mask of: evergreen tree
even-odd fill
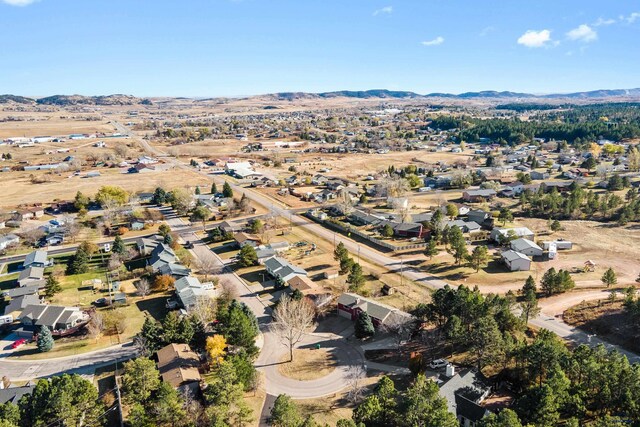
[[[37,347],[39,352],[47,352],[53,349],[54,345],[54,340],[51,332],[47,326],[42,325],[39,330],[37,338]]]
[[[540,308],[538,307],[537,290],[536,286],[535,281],[532,276],[529,276],[526,281],[521,291],[523,300],[520,305],[522,309],[522,314],[524,318],[525,323],[528,323],[529,319],[538,315]]]
[[[439,387],[433,380],[427,380],[423,374],[419,374],[407,391],[404,400],[403,424],[410,426],[433,427],[457,427],[460,425],[455,415],[449,412],[446,399],[439,395]]]
[[[46,282],[45,289],[45,294],[48,298],[52,298],[55,294],[61,292],[62,288],[59,282],[53,275],[49,275]]]
[[[160,386],[160,375],[153,360],[143,357],[130,360],[124,363],[124,372],[122,378],[122,383],[123,393],[126,401],[130,403],[146,404],[150,399],[152,395]]]
[[[223,186],[223,196],[226,198],[232,198],[234,194],[232,189],[229,183],[227,182],[225,182]]]
[[[170,246],[173,244],[174,240],[171,234],[166,234],[164,237],[163,241],[166,245]]]
[[[602,283],[609,287],[613,285],[617,284],[617,277],[615,272],[610,266],[605,272],[601,278]]]
[[[394,235],[394,231],[392,226],[391,225],[387,223],[388,224],[385,224],[381,232],[382,236],[389,238],[393,236]]]
[[[347,279],[347,282],[350,283],[350,289],[354,290],[358,290],[364,283],[365,279],[361,265],[359,263],[355,263],[352,267]]]
[[[90,256],[83,246],[81,245],[76,252],[70,259],[68,267],[68,273],[73,275],[78,274],[85,274],[88,270],[88,265],[90,258]]]
[[[471,254],[468,256],[468,260],[472,268],[474,268],[477,273],[481,267],[486,266],[490,258],[487,249],[487,247],[483,245],[480,245],[475,247]]]
[[[201,193],[200,187],[198,186],[196,186],[195,191],[195,195],[200,195]]]
[[[428,242],[425,250],[425,254],[430,260],[434,256],[438,255],[439,251],[436,240],[432,238]]]
[[[214,195],[218,193],[216,183],[214,182],[212,182],[211,189],[210,188],[210,193]]]
[[[112,252],[117,254],[120,255],[124,255],[126,252],[126,247],[123,240],[120,236],[116,236],[114,240],[112,248]]]
[[[355,336],[360,339],[366,338],[375,335],[375,329],[371,318],[368,313],[363,311],[359,315],[355,324]]]
[[[335,249],[334,250],[334,260],[339,261],[340,261],[348,257],[349,255],[348,251],[345,246],[343,242],[339,242]]]
[[[302,424],[303,420],[296,405],[289,396],[281,393],[276,399],[270,413],[271,421],[271,425],[275,427],[298,427]]]
[[[255,248],[252,246],[247,244],[241,248],[237,256],[238,264],[242,267],[248,267],[253,266],[258,264],[258,257]]]
[[[462,233],[461,229],[457,226],[452,226],[449,230],[447,234],[449,244],[451,248],[450,251],[454,258],[456,262],[456,264],[460,264],[460,262],[468,257],[468,251],[466,246],[466,242]]]
[[[163,205],[168,202],[167,201],[167,194],[165,190],[159,187],[157,187],[154,192],[152,199],[152,203],[158,205]]]

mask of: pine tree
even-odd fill
[[[37,347],[40,352],[47,352],[53,349],[54,345],[54,340],[51,332],[48,327],[43,325],[40,328],[37,338]]]
[[[361,312],[355,324],[355,336],[360,339],[369,337],[375,335],[375,329],[371,318],[367,312]]]
[[[232,189],[229,183],[227,182],[225,182],[223,186],[223,196],[226,198],[232,198],[234,194]]]
[[[71,257],[69,266],[68,267],[68,272],[71,274],[82,274],[88,272],[88,264],[90,257],[86,251],[83,246],[80,246],[73,257]]]
[[[436,240],[432,238],[427,244],[425,251],[425,255],[430,259],[439,253],[439,249],[438,249]]]
[[[118,254],[118,255],[122,255],[126,253],[126,247],[123,240],[120,236],[116,236],[114,240],[112,248],[112,252]]]
[[[196,186],[195,191],[195,195],[200,195],[201,193],[200,187],[198,186]]]
[[[611,267],[606,270],[601,279],[602,283],[609,287],[613,285],[617,284],[617,277],[615,272]]]
[[[211,186],[210,193],[214,195],[217,194],[218,190],[217,192],[217,187],[215,182],[213,182]]]
[[[352,290],[357,290],[365,283],[365,279],[361,265],[358,263],[354,263],[348,276],[347,281],[351,285],[350,288]]]
[[[53,297],[54,295],[62,290],[61,286],[57,279],[52,275],[48,275],[45,287],[45,295],[49,298]]]

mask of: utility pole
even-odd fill
[[[400,282],[400,288],[404,287],[403,286],[403,258],[401,257],[400,259],[401,263]],[[403,293],[403,310],[406,311],[407,304],[406,306],[406,303],[407,293],[406,289]]]
[[[360,264],[360,244],[358,244],[358,264]]]

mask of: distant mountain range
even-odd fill
[[[11,103],[25,104],[54,105],[60,106],[79,105],[101,105],[105,106],[116,105],[127,105],[150,104],[150,100],[127,95],[115,94],[117,95],[99,96],[65,95],[57,95],[40,98],[31,98],[13,95],[0,95],[0,104]]]
[[[367,99],[377,98],[382,99],[416,99],[435,98],[466,99],[507,99],[511,100],[524,99],[536,99],[541,100],[550,99],[595,100],[600,99],[623,98],[640,98],[640,88],[633,89],[597,90],[584,92],[545,94],[535,94],[504,91],[491,91],[467,92],[458,94],[440,93],[419,94],[411,91],[395,91],[383,89],[360,91],[337,91],[316,93],[300,92],[286,92],[247,97],[283,101],[342,98]],[[153,103],[149,98],[141,98],[128,95],[117,94],[105,96],[57,95],[40,98],[32,98],[14,95],[0,95],[0,104],[49,105],[63,106],[78,105],[100,105],[107,106],[144,105]],[[172,98],[176,100],[183,100],[188,98]],[[222,98],[209,98],[209,100]]]
[[[539,94],[522,93],[506,91],[491,91],[467,92],[459,94],[443,93],[431,93],[422,95],[414,92],[406,91],[394,91],[382,89],[362,91],[340,91],[316,93],[297,92],[275,93],[267,96],[282,100],[308,99],[319,98],[332,98],[341,97],[367,99],[372,98],[395,98],[399,99],[416,98],[436,98],[475,99],[475,98],[490,99],[516,99],[520,98],[529,99],[592,99],[618,97],[640,97],[640,88],[633,89],[599,90],[583,92],[546,94],[538,95]]]

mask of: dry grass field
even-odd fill
[[[116,131],[113,125],[109,124],[100,114],[92,114],[70,113],[62,111],[47,113],[25,112],[0,112],[0,119],[11,117],[18,119],[20,121],[8,121],[0,122],[0,139],[16,137],[55,136],[66,137],[71,134],[78,134],[85,133],[89,134],[100,133],[105,133],[109,134]],[[98,120],[88,120],[85,118],[98,118]]]
[[[324,377],[334,371],[338,362],[333,355],[326,349],[321,349],[301,348],[293,350],[293,361],[289,361],[289,354],[284,355],[278,367],[279,373],[286,377],[302,381],[308,381]]]

